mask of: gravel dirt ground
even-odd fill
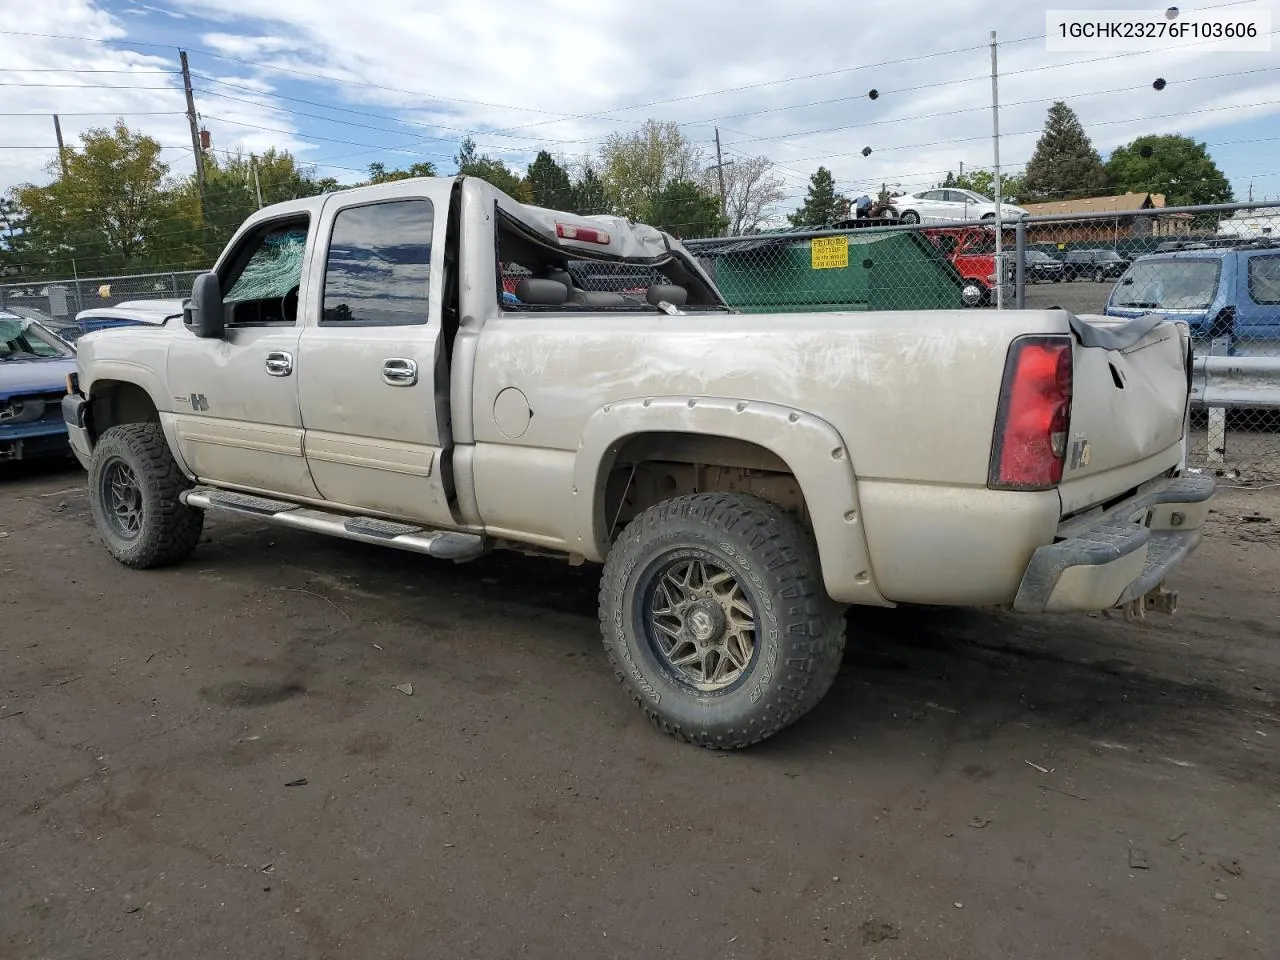
[[[1177,576],[1183,611],[1130,626],[1117,618],[919,610],[852,612],[850,651],[832,694],[804,721],[759,747],[726,756],[682,745],[649,728],[607,670],[595,622],[596,571],[504,554],[461,566],[231,520],[211,519],[198,554],[174,570],[138,574],[114,564],[96,540],[78,467],[0,470],[0,957],[10,960],[78,958],[497,958],[630,957],[785,958],[1276,958],[1280,944],[1280,490],[1223,491],[1202,548]]]

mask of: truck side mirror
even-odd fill
[[[216,273],[201,273],[194,281],[190,299],[183,305],[183,323],[192,333],[201,338],[222,338],[225,329],[224,308],[219,280]]]

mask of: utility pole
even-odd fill
[[[258,209],[262,209],[263,205],[262,195],[260,186],[258,170],[256,162],[256,156],[251,155],[251,166],[253,175],[254,185]]]
[[[53,114],[53,119],[59,159],[62,177],[65,179],[68,175],[68,168],[66,159],[64,142],[60,124],[60,120],[58,114]]]
[[[195,162],[199,203],[199,217],[203,222],[203,206],[205,190],[205,173],[202,148],[192,87],[187,52],[179,49],[182,75],[189,123]]]
[[[990,35],[993,136],[994,168],[993,172],[995,213],[995,257],[996,275],[995,284],[997,309],[1003,309],[1003,293],[1005,274],[1001,249],[1002,239],[1001,180],[999,142],[999,113],[997,47],[997,33],[993,30]]]
[[[717,127],[715,131],[715,138],[717,162],[715,166],[718,178],[722,217],[728,222],[727,203],[727,196],[723,170],[725,166],[733,164],[732,160],[726,164],[722,158],[720,135]],[[728,223],[724,229],[728,229]]]
[[[1253,201],[1253,184],[1251,180],[1248,189],[1248,201],[1251,202]]]

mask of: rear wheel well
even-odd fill
[[[614,540],[629,521],[653,505],[680,496],[710,492],[753,494],[780,507],[810,529],[810,518],[801,487],[787,463],[767,448],[739,438],[674,432],[654,432],[631,437],[622,444],[611,464],[602,472],[603,518],[609,543]]]
[[[107,429],[124,424],[156,422],[160,421],[158,410],[146,390],[132,383],[121,381],[101,381],[94,384],[90,398],[91,408],[91,431],[95,442]]]

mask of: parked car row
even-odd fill
[[[1025,275],[1028,282],[1090,281],[1100,283],[1116,279],[1125,273],[1132,261],[1109,249],[1085,249],[1068,251],[1061,259],[1037,249],[1028,249],[1025,254]]]

